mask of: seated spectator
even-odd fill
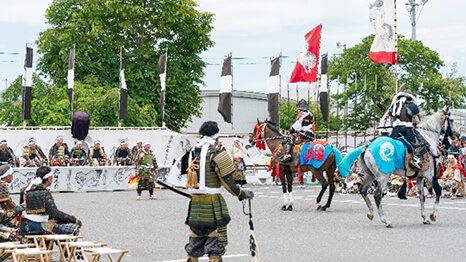
[[[36,176],[25,189],[22,189],[20,195],[20,203],[25,203],[26,209],[22,216],[19,235],[23,237],[27,235],[60,234],[73,234],[77,236],[79,228],[82,226],[82,222],[74,216],[65,213],[59,210],[56,205],[48,187],[53,183],[53,176],[51,168],[47,166],[40,166],[36,172]]]
[[[23,148],[23,152],[22,157],[23,157],[25,161],[22,166],[25,167],[37,167],[41,165],[45,165],[48,161],[46,156],[43,152],[40,146],[36,145],[36,141],[32,136],[29,140],[28,145]]]
[[[66,166],[69,162],[70,157],[70,153],[67,144],[63,142],[63,136],[59,135],[56,139],[55,143],[51,148],[49,152],[49,158],[51,162],[50,164],[53,166]]]
[[[100,142],[101,141],[97,140],[94,142],[94,146],[89,149],[89,157],[90,165],[93,166],[105,166],[110,165],[110,161],[109,159],[105,153],[104,148],[100,146]]]
[[[460,164],[462,164],[464,170],[465,167],[466,169],[466,140],[463,140],[462,138],[461,143],[461,148],[460,150],[461,160],[459,160]]]
[[[115,153],[114,164],[116,165],[127,166],[132,165],[131,153],[128,147],[127,146],[125,141],[122,141],[117,149]]]
[[[8,147],[7,141],[6,140],[2,140],[0,143],[0,165],[4,165],[7,164],[13,166],[17,165],[16,164],[16,158],[14,154],[12,149]]]
[[[0,226],[3,230],[0,230],[0,242],[15,241],[17,236],[16,235],[16,231],[18,227],[18,222],[16,216],[20,214],[24,209],[24,205],[16,205],[11,198],[9,188],[9,184],[12,182],[14,170],[8,165],[4,165],[0,167]],[[1,256],[0,257],[0,261],[2,261]]]
[[[449,149],[448,150],[448,154],[449,154],[453,155],[457,160],[458,158],[460,153],[460,149],[459,142],[456,138],[455,140],[453,140]]]
[[[447,164],[446,168],[441,177],[441,180],[439,180],[439,183],[442,188],[447,191],[446,196],[454,200],[455,195],[460,197],[464,196],[464,180],[463,178],[466,174],[464,170],[460,164],[458,164],[456,158],[452,155],[448,155],[447,160]]]
[[[82,146],[82,141],[77,141],[76,144],[76,146],[72,148],[71,153],[71,164],[74,166],[84,166],[87,162],[87,155],[86,151]]]

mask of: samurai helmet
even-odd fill
[[[408,90],[407,86],[405,82],[404,84],[402,84],[400,88],[398,93],[395,96],[395,100],[397,100],[401,98],[401,97],[405,97],[409,100],[412,100],[415,104],[416,102],[416,98],[412,91],[409,88]]]
[[[309,107],[307,101],[305,99],[301,99],[298,103],[297,105],[297,109],[303,111],[309,110]]]

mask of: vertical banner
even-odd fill
[[[382,63],[395,64],[397,59],[396,57],[397,49],[396,45],[397,41],[396,26],[396,7],[395,0],[369,0],[369,15],[371,24],[375,31],[375,37],[370,50],[370,60],[376,63]]]
[[[120,94],[119,113],[119,119],[123,119],[126,117],[127,109],[127,98],[128,94],[127,93],[127,89],[124,72],[124,69],[120,69],[120,73],[119,77],[120,81]]]
[[[297,59],[296,65],[292,73],[289,83],[305,82],[309,82],[309,83],[317,81],[318,61],[319,56],[321,35],[322,25],[319,25],[313,29],[305,35],[305,42],[301,52]]]
[[[73,92],[74,84],[74,78],[75,58],[75,46],[74,43],[69,53],[68,70],[68,74],[67,78],[68,88],[69,97],[71,112],[71,117],[73,116],[74,112],[74,96]]]
[[[232,105],[231,103],[232,99],[232,91],[233,87],[232,78],[232,59],[231,54],[224,59],[221,76],[221,80],[219,98],[218,111],[223,117],[225,122],[232,123],[232,109],[231,111]]]
[[[160,103],[160,109],[162,121],[162,125],[164,122],[165,116],[164,112],[165,104],[165,99],[166,79],[166,74],[167,56],[167,52],[166,52],[161,55],[160,56],[158,62],[158,67],[159,75],[161,83]]]
[[[321,89],[319,94],[320,106],[323,117],[323,120],[328,123],[329,121],[329,106],[328,85],[328,77],[327,73],[328,55],[326,54],[322,56],[321,67]]]
[[[22,80],[22,99],[21,116],[22,120],[31,119],[31,94],[33,71],[32,67],[33,57],[33,49],[29,47],[26,47],[26,52],[24,68],[24,72]]]
[[[268,112],[271,118],[270,122],[277,124],[279,121],[279,103],[280,81],[280,56],[271,60],[271,69],[267,83]]]

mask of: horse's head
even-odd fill
[[[249,137],[249,142],[251,145],[255,145],[257,139],[261,139],[264,138],[263,129],[265,127],[266,123],[266,121],[262,122],[259,121],[259,119],[257,119],[257,123],[254,127],[253,132]]]

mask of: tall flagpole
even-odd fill
[[[280,52],[279,55],[279,61],[278,59],[279,67],[279,83],[278,81],[279,86],[279,90],[278,107],[278,130],[280,130],[281,124],[280,115],[280,111],[281,93],[281,74],[282,52]]]
[[[231,65],[231,76],[232,80],[231,99],[231,123],[232,133],[234,137],[235,135],[234,125],[233,110],[233,89],[234,91],[233,84],[233,59],[230,60],[232,60]],[[232,52],[230,52],[230,56],[232,59]]]
[[[395,35],[395,94],[399,93],[398,92],[398,80],[397,76],[398,72],[397,73],[398,67],[398,44],[397,25],[397,19],[396,4],[396,0],[392,0],[394,1],[395,19],[394,27]]]

